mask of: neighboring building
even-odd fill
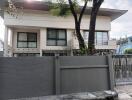
[[[127,38],[121,39],[118,41],[118,47],[116,51],[116,54],[124,54],[126,49],[132,49],[132,36]]]
[[[55,55],[53,54],[58,53],[61,55],[71,55],[73,50],[79,49],[79,47],[75,32],[75,28],[73,16],[71,15],[67,17],[60,17],[54,16],[49,13],[49,6],[40,2],[35,1],[37,2],[32,2],[28,3],[24,2],[20,2],[16,3],[16,5],[23,6],[24,10],[23,9],[23,14],[19,13],[18,14],[18,18],[16,18],[12,16],[5,12],[4,17],[4,18],[6,29],[5,35],[4,56],[38,56]],[[101,8],[98,14],[96,26],[95,38],[96,36],[95,43],[95,48],[98,50],[104,50],[108,51],[116,49],[116,41],[110,40],[109,39],[109,32],[111,29],[111,22],[122,15],[128,11],[124,10],[119,10],[113,9]],[[90,8],[87,8],[86,12],[82,20],[81,29],[82,36],[83,36],[85,41],[87,42],[88,38],[88,32],[90,17]],[[10,48],[8,48],[8,38],[10,38]]]

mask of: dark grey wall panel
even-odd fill
[[[61,72],[60,77],[61,81],[61,87],[60,89],[61,93],[68,93],[81,92],[90,92],[97,91],[106,90],[110,89],[109,78],[109,73],[108,58],[105,56],[80,56],[74,57],[76,56],[70,57],[66,56],[68,57],[60,57],[60,64]]]
[[[68,93],[83,92],[88,92],[99,91],[111,89],[109,87],[107,72],[107,68],[89,68],[91,69],[87,68],[89,69],[66,69],[61,71],[61,93]]]
[[[107,57],[105,56],[64,56],[66,57],[61,56],[60,59],[60,65],[65,66],[69,65],[67,66],[78,65],[76,66],[83,65],[100,65],[105,64],[103,65],[107,64]]]
[[[15,98],[28,97],[46,95],[52,95],[54,92],[53,83],[53,58],[49,57],[45,57],[43,58],[0,58],[0,100],[5,100],[8,98]]]
[[[78,57],[80,56],[74,57],[76,56],[56,57],[28,57],[8,58],[0,57],[0,100],[6,100],[9,98],[21,98],[30,97],[41,96],[59,94],[67,93],[84,92],[98,91],[103,90],[112,89],[113,84],[112,82],[113,80],[111,70],[112,72],[112,67],[111,63],[109,63],[110,60],[105,56],[84,56]]]
[[[5,52],[1,51],[0,52],[0,57],[3,57],[3,53]]]

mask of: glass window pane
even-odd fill
[[[28,35],[28,41],[37,41],[37,34],[35,33],[27,33]]]
[[[27,42],[18,42],[18,47],[23,48],[27,48]]]
[[[108,45],[108,33],[107,32],[103,32],[103,45]]]
[[[66,45],[66,41],[64,40],[58,40],[57,43],[58,46],[65,46]]]
[[[27,34],[25,33],[19,33],[18,37],[19,35],[18,40],[21,41],[27,41]]]
[[[88,41],[89,33],[88,31],[84,31],[83,35],[84,41]]]
[[[103,40],[102,33],[103,32],[98,32],[96,33],[96,37],[97,41],[96,39],[97,45],[102,45],[102,40],[103,42],[102,38]]]
[[[49,30],[48,31],[48,35],[47,33],[48,38],[56,39],[56,30],[52,29],[51,29]]]
[[[47,40],[47,45],[50,46],[56,46],[56,40]]]
[[[28,42],[28,48],[36,48],[37,47],[37,43],[35,42]]]
[[[95,45],[97,45],[96,40],[97,42],[97,34],[96,36],[97,32],[95,32]]]
[[[61,39],[65,39],[66,38],[65,34],[65,30],[59,30],[58,34],[58,38]]]

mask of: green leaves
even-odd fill
[[[132,54],[132,48],[130,49],[126,49],[124,53],[127,54]]]
[[[66,2],[60,2],[62,3],[58,3],[54,4],[56,3],[52,4],[51,5],[50,11],[51,13],[52,14],[56,16],[59,16],[64,17],[69,15],[70,14],[70,10],[68,4],[67,6]],[[63,1],[65,0],[61,0]]]
[[[56,16],[66,17],[67,16],[71,14],[70,6],[69,5],[67,1],[68,0],[57,0],[57,3],[51,3],[50,8],[50,13]],[[79,8],[78,0],[72,0],[74,9],[75,9],[76,12]]]

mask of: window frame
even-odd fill
[[[37,32],[17,32],[17,48],[37,48],[37,38]],[[27,36],[27,41],[21,40],[19,40],[19,36],[21,33],[25,33]],[[36,40],[36,41],[30,41],[29,40],[29,36],[30,34],[34,34],[36,38],[35,40]],[[19,47],[18,43],[20,42],[24,42],[28,44],[27,45],[26,47]],[[35,42],[36,44],[36,46],[34,47],[29,47],[29,42]]]
[[[108,41],[109,39],[108,31],[102,31],[98,30],[100,31],[96,30],[95,33],[95,38],[94,42],[95,40],[95,45],[108,45],[108,43],[106,44],[104,44],[104,41],[103,36],[104,38],[103,33],[105,32],[107,33],[107,37]],[[101,38],[102,42],[103,43],[99,44],[97,43],[97,32],[101,32],[102,34],[102,40]],[[89,30],[83,30],[83,34],[85,32],[89,32]],[[89,39],[89,34],[88,37]],[[83,38],[84,38],[84,37],[83,36]]]
[[[49,46],[67,46],[67,30],[65,29],[59,29],[51,28],[47,28],[47,41],[46,45]],[[56,34],[56,37],[54,38],[49,38],[49,32],[50,30],[54,30],[56,32],[53,34]],[[61,38],[59,38],[59,30],[63,30],[65,33],[65,39]],[[48,45],[48,40],[54,40],[55,41],[55,45]],[[61,40],[65,41],[65,45],[58,45],[58,43],[56,43],[60,40]]]
[[[107,38],[109,41],[109,38],[108,31],[94,31],[96,32],[95,35],[95,44],[97,45],[108,45],[108,42],[107,43],[107,44],[104,44],[104,37],[103,33],[106,32],[107,34]],[[101,32],[102,34],[102,39],[100,40],[102,40],[101,44],[98,44],[97,41],[97,32]]]

